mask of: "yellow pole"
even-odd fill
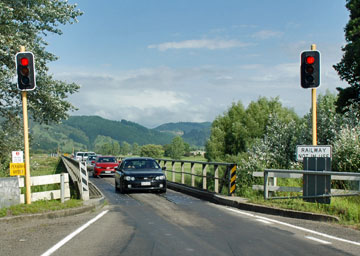
[[[25,168],[25,176],[26,196],[26,204],[31,204],[31,189],[30,166],[29,147],[28,128],[27,97],[27,92],[22,90],[21,95],[22,93],[23,113],[24,134],[24,138]],[[20,52],[25,52],[25,48],[26,47],[22,46],[20,48]]]
[[[318,145],[317,144],[317,111],[316,92],[316,88],[312,88],[312,141],[314,146]],[[316,50],[316,44],[312,44],[311,46],[311,50]]]

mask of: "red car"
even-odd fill
[[[98,156],[95,161],[93,173],[93,177],[97,177],[101,175],[114,176],[115,172],[115,167],[116,167],[120,164],[114,156]]]

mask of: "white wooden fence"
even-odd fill
[[[56,190],[47,191],[39,192],[31,192],[31,200],[32,202],[40,200],[44,200],[61,199],[62,201],[71,199],[70,198],[69,176],[66,172],[61,174],[48,175],[40,176],[35,176],[31,177],[31,186],[36,186],[54,184],[60,184],[60,189]],[[19,188],[24,187],[24,178],[19,176]],[[25,195],[21,193],[20,198],[21,203],[25,203]]]
[[[303,187],[295,187],[277,186],[277,178],[289,178],[302,179],[304,174],[308,173],[318,175],[327,174],[331,176],[331,180],[335,180],[354,181],[358,183],[358,190],[349,190],[331,189],[331,196],[339,196],[356,195],[360,194],[360,173],[332,172],[320,172],[312,171],[290,170],[273,170],[269,169],[264,172],[253,172],[252,177],[263,177],[266,172],[266,179],[264,178],[264,185],[252,185],[253,190],[259,190],[264,191],[264,197],[269,198],[268,192],[275,192],[279,191],[286,192],[303,192]],[[265,184],[265,189],[263,188]]]

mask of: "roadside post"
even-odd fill
[[[232,197],[233,196],[236,188],[236,172],[237,166],[235,165],[233,165],[230,170],[230,174],[229,176],[230,180],[229,185],[229,193]]]
[[[85,201],[90,199],[89,194],[89,186],[88,182],[89,178],[88,177],[88,173],[87,169],[86,162],[79,161],[80,180],[81,184],[81,188],[80,195],[81,193],[81,198]]]
[[[31,204],[31,186],[30,165],[29,148],[28,125],[27,97],[27,91],[33,91],[36,87],[35,71],[34,62],[34,55],[30,52],[25,52],[25,47],[21,45],[20,52],[16,54],[15,59],[17,75],[17,84],[18,88],[21,92],[22,97],[23,113],[24,135],[24,141],[25,163],[25,175],[26,197],[26,204]]]
[[[320,86],[321,77],[320,76],[320,52],[316,50],[316,45],[312,43],[310,51],[302,51],[300,59],[301,64],[300,67],[300,77],[301,87],[306,89],[311,88],[312,90],[311,94],[312,98],[312,144],[317,146],[317,113],[316,92],[316,88]]]

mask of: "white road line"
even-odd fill
[[[254,217],[268,221],[275,223],[292,228],[300,230],[306,232],[316,235],[331,239],[355,245],[360,246],[360,242],[353,241],[329,235],[319,232],[301,227],[290,224],[272,219],[247,213],[240,210],[224,207],[226,209],[233,212],[248,216]]]
[[[102,212],[94,218],[89,221],[85,224],[76,230],[72,233],[67,236],[47,251],[40,256],[49,256],[77,235],[92,224],[99,219],[105,215],[109,210],[107,210]]]
[[[261,219],[257,219],[255,220],[266,224],[274,224],[272,222]]]
[[[325,244],[331,244],[331,242],[326,241],[310,236],[305,236],[306,238],[320,243]]]

